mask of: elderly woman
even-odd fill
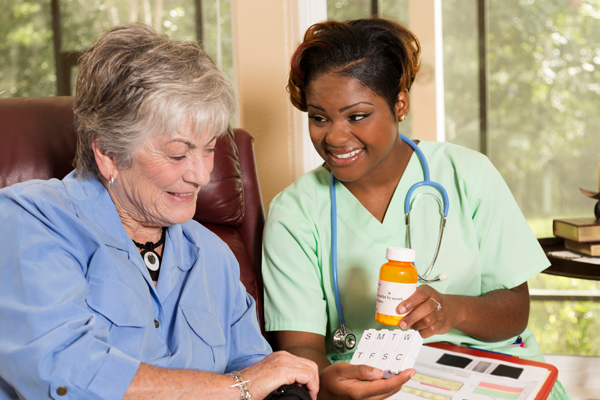
[[[197,193],[208,183],[213,164],[216,139],[226,130],[235,99],[231,88],[220,71],[196,44],[175,42],[140,24],[109,29],[84,55],[80,63],[74,107],[78,145],[74,171],[62,180],[31,181],[0,190],[1,239],[5,250],[0,262],[0,398],[147,399],[247,398],[262,399],[282,384],[304,384],[314,399],[319,382],[315,363],[283,352],[272,354],[258,327],[254,303],[239,281],[239,269],[233,254],[221,240],[190,218],[194,217]]]

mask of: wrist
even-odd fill
[[[234,379],[234,383],[229,388],[239,388],[240,400],[251,400],[251,396],[250,391],[248,387],[249,380],[244,378],[240,372],[236,371],[233,371],[228,374]]]
[[[452,319],[449,321],[452,321],[450,328],[458,329],[461,330],[461,328],[467,319],[467,311],[465,305],[467,302],[466,296],[454,295],[444,295],[446,311],[452,310]]]

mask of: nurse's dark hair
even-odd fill
[[[383,18],[372,17],[365,19],[359,19],[342,22],[328,21],[312,25],[305,34],[303,42],[294,53],[291,60],[291,69],[287,88],[292,104],[301,111],[307,111],[306,96],[306,88],[319,76],[330,73],[340,76],[356,79],[385,100],[393,113],[399,93],[410,88],[420,67],[420,45],[416,36],[399,23]]]

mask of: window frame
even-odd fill
[[[55,63],[56,77],[56,96],[72,96],[71,77],[73,67],[76,67],[83,52],[79,51],[70,51],[62,49],[62,28],[60,12],[60,0],[51,0],[51,16],[53,36],[53,47]],[[195,8],[195,22],[196,38],[199,44],[202,45],[204,36],[203,13],[203,7],[202,0],[193,0]]]

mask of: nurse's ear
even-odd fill
[[[395,117],[397,121],[403,121],[407,117],[410,110],[410,102],[409,97],[408,90],[404,90],[399,93],[397,101],[394,108],[395,112]]]

